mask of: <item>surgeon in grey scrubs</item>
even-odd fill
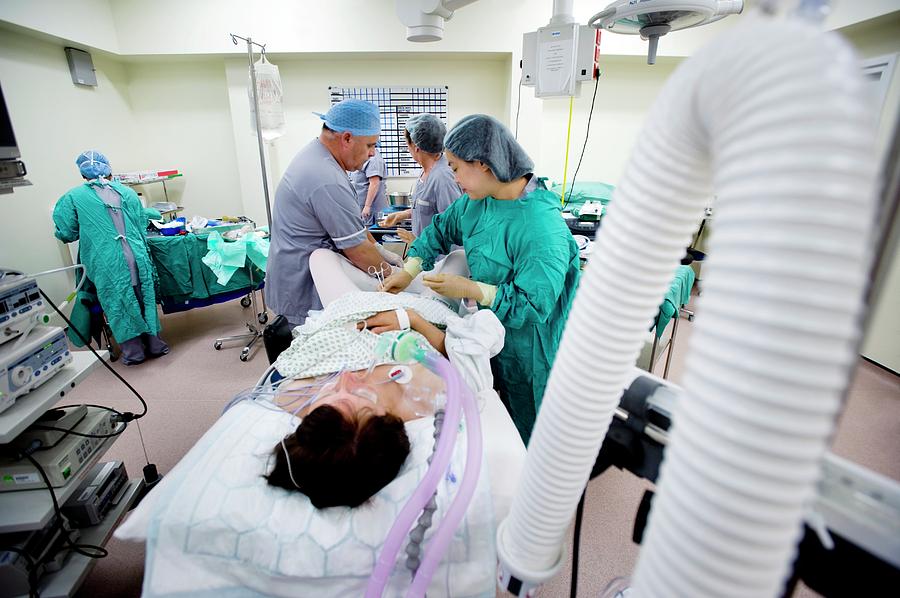
[[[412,242],[431,222],[434,215],[444,212],[454,201],[463,195],[443,153],[443,143],[447,127],[433,114],[423,113],[409,118],[406,123],[405,133],[408,149],[412,157],[422,167],[423,173],[416,182],[412,192],[412,209],[393,213],[386,218],[385,225],[392,226],[405,219],[412,217],[412,233],[401,230],[397,233],[407,242]]]
[[[276,192],[273,210],[270,252],[268,258],[266,282],[266,298],[273,311],[285,317],[292,327],[304,323],[309,311],[322,308],[309,268],[309,256],[314,250],[323,248],[341,252],[351,265],[365,273],[372,267],[389,274],[391,270],[362,221],[356,195],[347,175],[348,171],[359,170],[366,161],[374,155],[380,128],[378,107],[368,102],[351,99],[335,104],[325,115],[316,113],[324,122],[320,135],[298,152],[286,170]]]
[[[386,209],[387,203],[387,197],[385,179],[387,173],[385,163],[379,152],[376,148],[375,154],[366,161],[360,169],[349,173],[350,180],[356,193],[362,220],[367,226],[373,224],[377,215]]]

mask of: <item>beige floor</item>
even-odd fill
[[[213,351],[213,338],[242,331],[241,317],[249,310],[242,310],[236,301],[226,304],[163,317],[164,336],[173,349],[171,355],[131,368],[114,365],[147,399],[151,412],[140,422],[149,455],[165,474],[217,418],[227,400],[241,389],[251,386],[268,364],[261,350],[248,364],[238,361],[238,349]],[[583,528],[579,596],[596,597],[613,577],[630,574],[640,549],[630,541],[634,515],[640,497],[649,484],[619,470],[610,470],[589,483]],[[897,480],[900,476],[900,376],[899,378],[861,360],[833,448],[838,453]],[[77,595],[84,598],[123,597],[140,595],[144,554],[142,546],[111,540],[108,557],[99,561]],[[67,401],[102,402],[120,409],[135,410],[139,407],[123,386],[106,372],[95,372],[68,397]],[[136,428],[132,427],[113,445],[106,457],[124,460],[131,476],[139,475],[144,462]],[[681,321],[669,378],[676,382],[681,379],[692,323]],[[560,575],[540,589],[540,597],[569,596],[569,564]],[[797,596],[815,595],[801,587]]]

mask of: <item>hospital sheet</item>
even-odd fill
[[[261,476],[268,470],[269,452],[278,440],[296,426],[297,420],[280,409],[272,410],[257,402],[243,401],[226,413],[116,531],[117,538],[148,542],[143,596],[314,596],[320,598],[362,595],[382,542],[395,518],[425,472],[433,446],[433,417],[406,423],[413,451],[396,479],[357,510],[342,507],[316,510],[304,495],[269,486]],[[472,504],[428,590],[428,596],[494,596],[495,536],[496,523],[507,515],[524,459],[525,451],[497,395],[490,391],[479,393],[485,442],[484,467]],[[425,550],[458,487],[464,469],[466,440],[463,424],[451,463],[438,491],[438,511],[424,543]],[[403,595],[411,578],[405,567],[405,554],[402,550],[385,595]]]

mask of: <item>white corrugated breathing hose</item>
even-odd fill
[[[739,25],[677,69],[656,101],[612,203],[576,297],[531,440],[523,478],[509,515],[497,531],[501,576],[511,574],[531,587],[549,579],[565,560],[561,544],[649,325],[713,189],[717,196],[715,228],[704,273],[704,292],[691,341],[684,387],[634,581],[638,596],[775,596],[782,586],[801,531],[802,515],[813,489],[856,354],[874,211],[874,127],[856,57],[844,41],[804,23],[747,15]]]

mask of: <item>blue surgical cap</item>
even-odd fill
[[[444,142],[444,138],[446,134],[446,128],[439,118],[430,113],[425,113],[412,116],[407,121],[405,127],[413,143],[426,152],[434,154],[440,154],[443,150]]]
[[[371,136],[380,134],[380,120],[378,107],[370,102],[354,99],[348,99],[335,104],[326,114],[314,113],[321,118],[329,129],[339,132],[349,132],[354,135],[363,136]]]
[[[93,150],[89,150],[80,154],[76,159],[76,163],[79,167],[82,176],[90,180],[100,177],[107,177],[111,175],[111,170],[108,159],[102,153]]]
[[[480,161],[487,165],[498,180],[505,183],[510,182],[533,171],[534,163],[504,125],[494,118],[486,115],[474,114],[461,119],[450,131],[444,140],[445,149],[467,162]]]

